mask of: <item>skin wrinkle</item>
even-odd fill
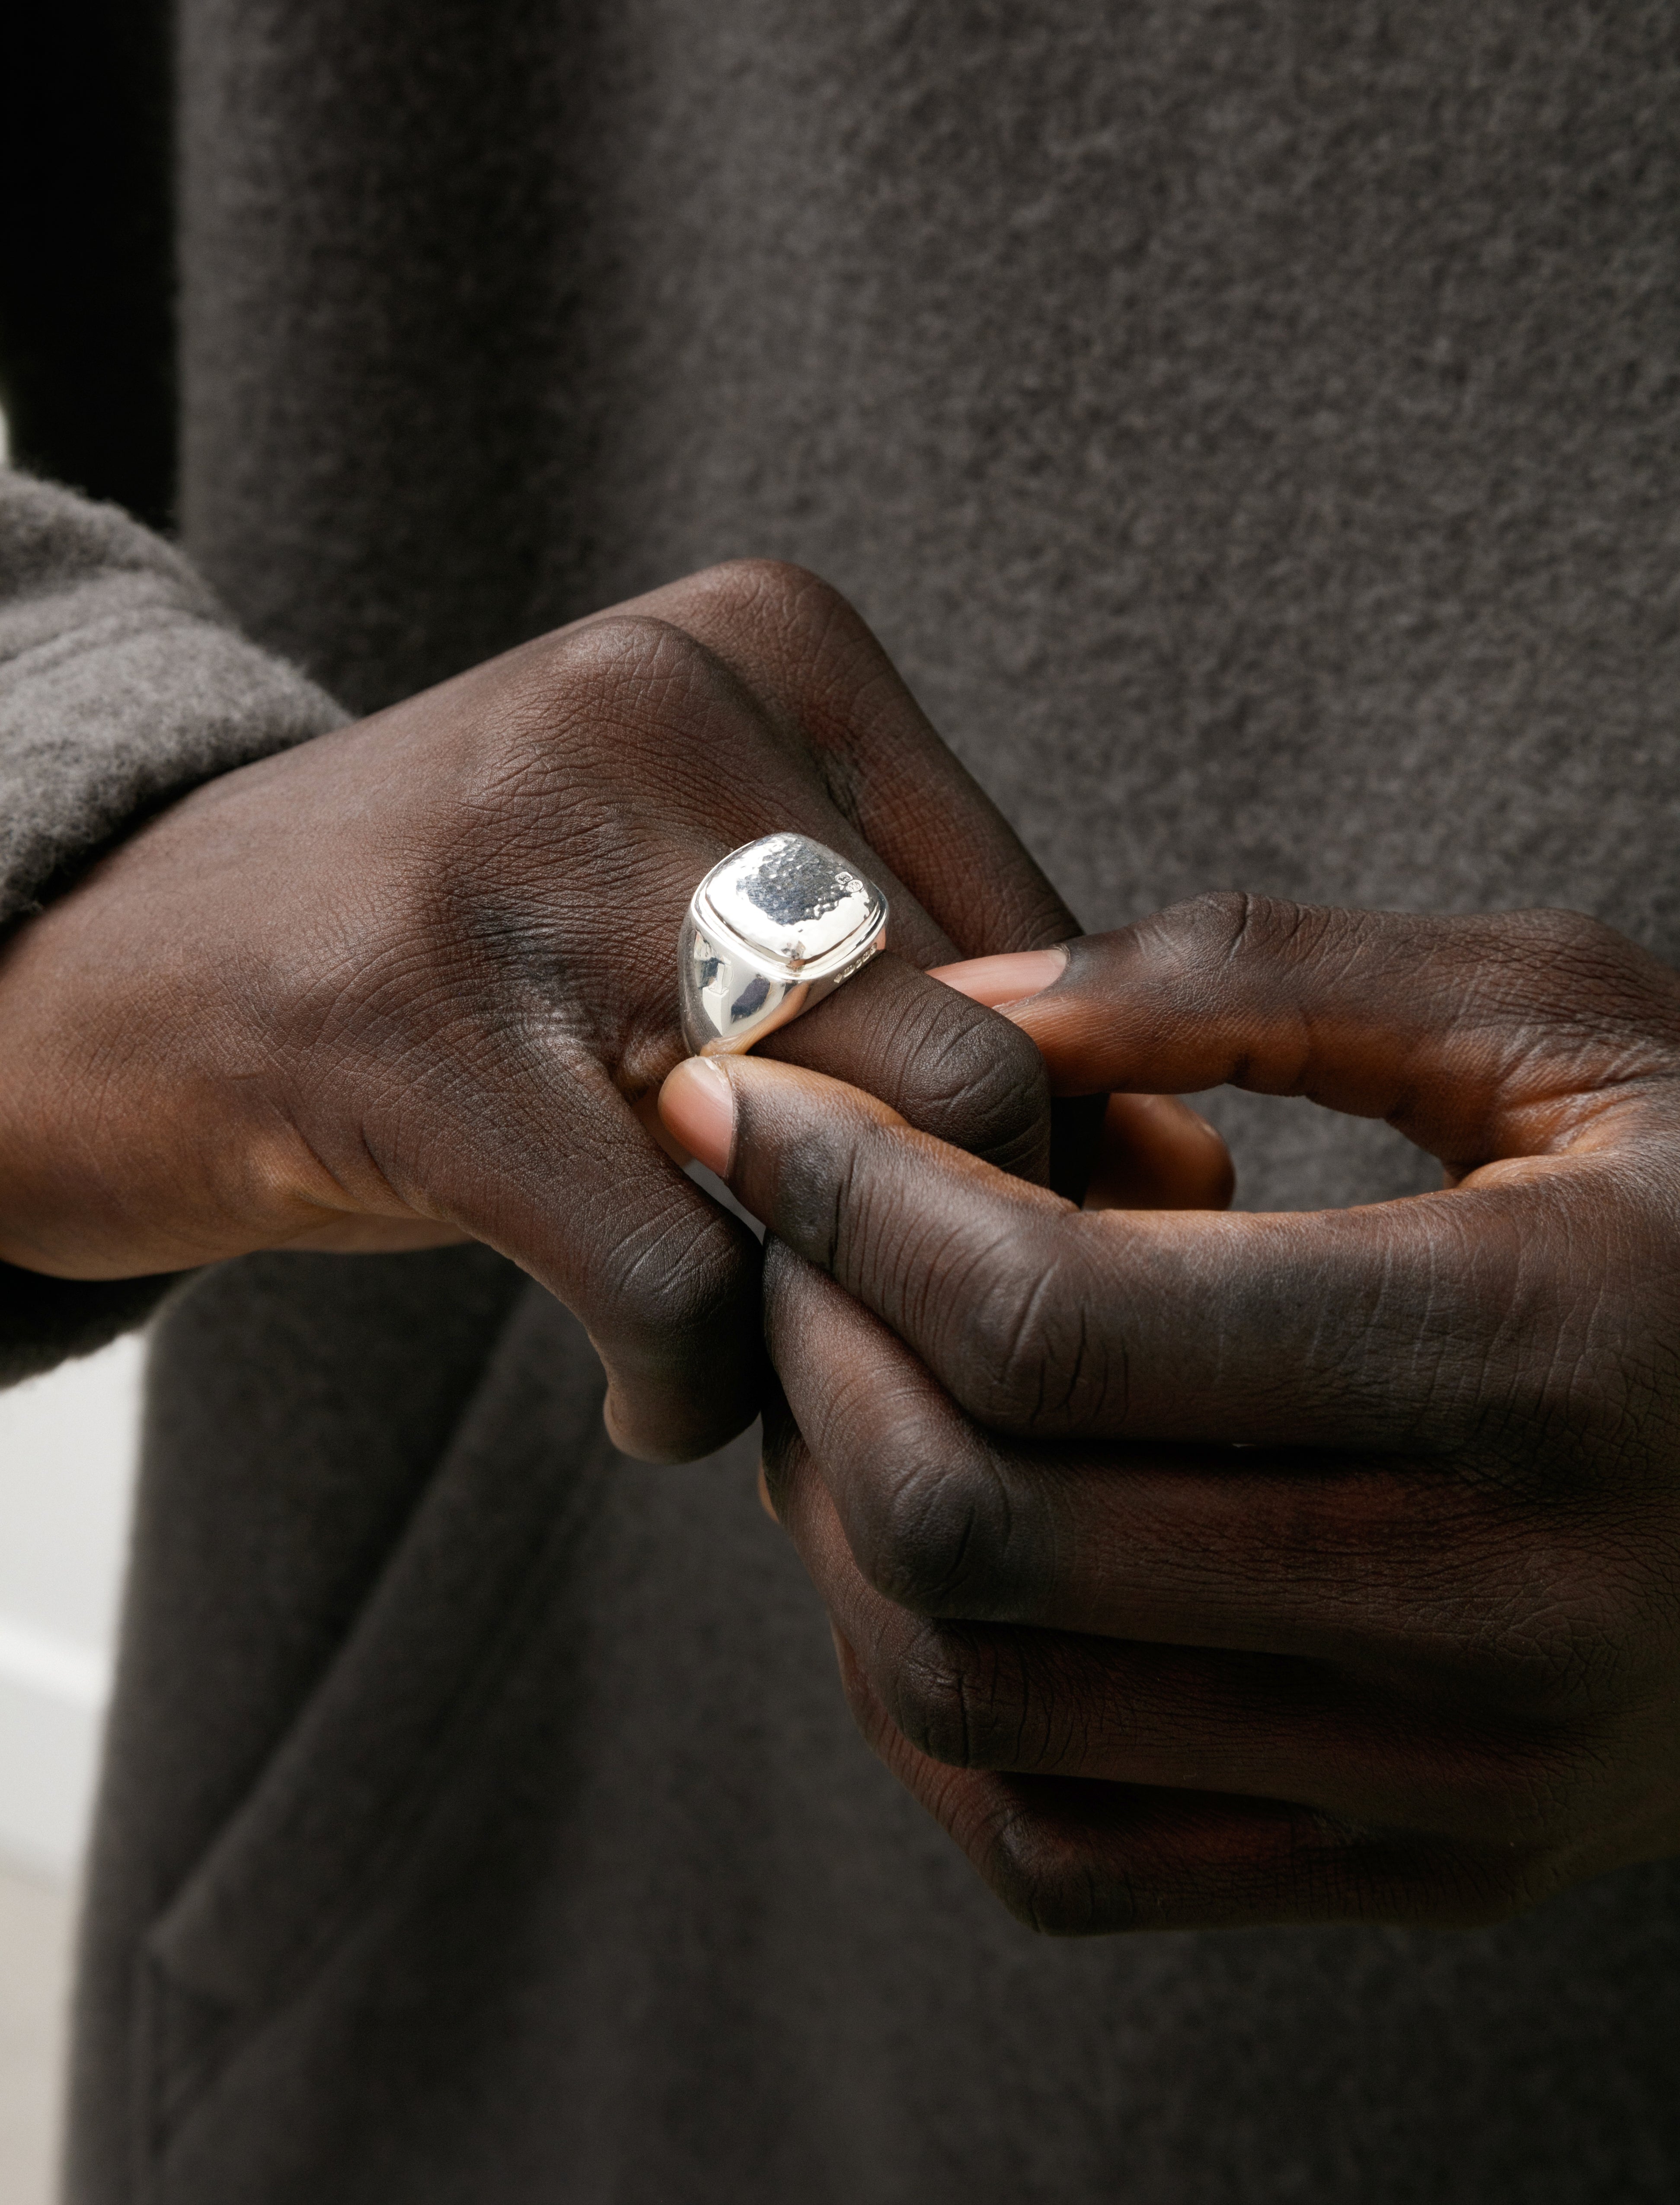
[[[1082,1298],[1077,1306],[1077,1337],[1069,1356],[1067,1373],[1063,1399],[1058,1405],[1058,1418],[1066,1427],[1072,1427],[1076,1422],[1074,1406],[1085,1390],[1084,1382],[1090,1347],[1089,1312],[1087,1302]]]
[[[1456,1341],[1463,1335],[1454,1322],[1451,1263],[1440,1259],[1438,1241],[1433,1236],[1425,1243],[1426,1265],[1410,1322],[1402,1314],[1388,1328],[1400,1345],[1408,1381],[1402,1395],[1417,1401],[1416,1413],[1396,1436],[1399,1446],[1412,1447],[1446,1444],[1445,1437],[1431,1439],[1443,1422],[1439,1407],[1443,1376],[1447,1372]],[[1390,1244],[1384,1245],[1377,1295],[1378,1311],[1404,1297],[1406,1283],[1399,1252]],[[1454,1235],[1454,1220],[1449,1215],[1441,1218],[1436,1230],[1446,1238]],[[1460,1236],[1460,1255],[1474,1262],[1480,1252]]]
[[[967,1559],[975,1543],[976,1505],[967,1498],[971,1481],[965,1475],[959,1484],[947,1469],[930,1476],[925,1465],[912,1464],[886,1497],[880,1528],[868,1548],[874,1566],[866,1572],[877,1590],[914,1611],[937,1614],[949,1601],[960,1597]]]
[[[938,1272],[923,1266],[924,1322],[938,1346],[940,1364],[949,1367],[954,1396],[964,1407],[1007,1431],[1018,1429],[1019,1394],[1012,1376],[1020,1362],[1033,1302],[1041,1291],[1043,1272],[1030,1246],[1023,1246],[1023,1236],[1006,1223],[982,1239],[966,1228],[951,1242],[961,1269],[953,1269],[946,1259]],[[935,1277],[947,1292],[947,1306],[935,1316]],[[971,1281],[982,1281],[977,1305],[971,1297]],[[912,1242],[907,1251],[912,1257],[918,1252]]]
[[[958,1029],[947,1025],[943,1032],[928,1035],[924,1059],[929,1085],[929,1101],[949,1104],[959,1095],[971,1091],[977,1081],[997,1077],[996,1067],[982,1061],[977,1065],[972,1031],[966,1026]]]
[[[1626,1430],[1626,1409],[1608,1399],[1606,1382],[1623,1363],[1626,1352],[1618,1323],[1610,1323],[1611,1340],[1604,1340],[1603,1300],[1609,1284],[1600,1278],[1589,1250],[1579,1250],[1572,1221],[1564,1210],[1554,1215],[1552,1228],[1564,1243],[1559,1257],[1546,1269],[1535,1296],[1552,1322],[1540,1341],[1545,1360],[1535,1365],[1530,1349],[1523,1409],[1541,1444],[1565,1433],[1607,1439]],[[1589,1358],[1592,1363],[1592,1376],[1583,1377]]]
[[[724,1264],[709,1265],[704,1260],[704,1243],[720,1238],[717,1223],[709,1217],[695,1221],[660,1213],[642,1221],[610,1253],[604,1265],[606,1291],[615,1299],[637,1299],[636,1291],[644,1274],[653,1269],[656,1299],[643,1304],[647,1329],[656,1336],[679,1330],[692,1320],[692,1305],[707,1299],[708,1271],[725,1269]]]
[[[893,1666],[893,1694],[888,1710],[913,1744],[929,1757],[964,1768],[973,1765],[974,1751],[967,1679],[961,1661],[952,1661],[938,1632],[930,1627],[916,1636]]]
[[[971,1404],[983,1400],[992,1412],[991,1420],[1030,1436],[1044,1423],[1047,1370],[1056,1360],[1054,1342],[1042,1343],[1039,1335],[1042,1312],[1056,1308],[1059,1263],[1054,1258],[1045,1269],[1010,1277],[1004,1290],[1008,1295],[1000,1324],[988,1306],[982,1311],[980,1330],[982,1376],[977,1371],[965,1397]],[[1023,1283],[1027,1287],[1024,1301],[1016,1300]],[[1030,1390],[1031,1406],[1018,1407]]]
[[[959,1257],[965,1263],[984,1260],[984,1251],[976,1259],[959,1232],[942,1232],[935,1221],[929,1221],[910,1237],[900,1239],[895,1251],[899,1260],[889,1275],[893,1285],[877,1289],[883,1307],[892,1312],[894,1324],[917,1335],[936,1336],[943,1311],[934,1281],[955,1275],[950,1267]],[[919,1290],[906,1297],[904,1291],[906,1269]],[[960,1370],[951,1390],[959,1402],[963,1400]],[[966,1321],[959,1327],[959,1340],[966,1339]],[[997,1245],[1000,1250],[1008,1247],[1008,1239],[1000,1234]],[[871,1275],[866,1275],[858,1283],[867,1286],[874,1281]],[[953,1359],[960,1358],[960,1346]]]
[[[982,1582],[1000,1570],[1006,1572],[1018,1533],[1010,1489],[999,1473],[989,1448],[969,1449],[959,1478],[924,1467],[919,1482],[917,1517],[891,1536],[898,1585],[876,1584],[879,1590],[927,1614],[952,1613],[969,1582],[971,1557],[982,1551]],[[959,1497],[954,1539],[949,1527],[953,1489]],[[984,1500],[975,1489],[981,1480],[984,1485]]]
[[[971,1650],[978,1643],[983,1643],[983,1645],[996,1645],[996,1639],[994,1635],[981,1634],[978,1638],[971,1631],[965,1631],[965,1634],[942,1634],[938,1642],[946,1646],[953,1656],[961,1656],[961,1649],[969,1646]],[[981,1696],[981,1700],[986,1697],[986,1688],[982,1684],[977,1685],[965,1696],[965,1705],[970,1710],[970,1720],[972,1720],[972,1710],[977,1703],[977,1692]],[[1184,1717],[1184,1703],[1178,1703],[1178,1711],[1168,1724],[1168,1734],[1176,1738]],[[994,1749],[994,1746],[988,1746],[985,1756],[992,1760],[1002,1760],[1004,1749]],[[970,1744],[965,1748],[969,1757],[979,1757],[970,1737]],[[917,1638],[917,1645],[926,1645],[926,1634],[918,1634]],[[917,1658],[917,1669],[926,1669],[927,1665]],[[1159,1768],[1152,1773],[1159,1780],[1162,1774]],[[1089,1647],[1080,1647],[1080,1655],[1085,1651],[1095,1651]],[[918,1740],[923,1744],[929,1744],[929,1737]],[[880,1629],[872,1633],[880,1642]],[[1118,1656],[1125,1653],[1125,1649],[1118,1649]],[[1200,1777],[1194,1777],[1190,1781],[1197,1781]],[[1010,1723],[1015,1715],[1010,1715]],[[1172,1777],[1166,1777],[1170,1782]],[[954,1749],[946,1749],[946,1750],[954,1750]],[[991,1696],[996,1696],[994,1691]]]
[[[955,1009],[949,1004],[950,991],[911,979],[899,961],[882,959],[813,1016],[839,1013],[857,1022],[852,1046],[881,1061],[902,1064],[914,1084],[916,1120],[925,1132],[983,1156],[1003,1169],[1042,1179],[1048,1151],[1048,1095],[1037,1053],[1004,1021],[960,998]],[[773,1037],[760,1053],[786,1061],[809,1040],[813,1021],[809,1018]]]

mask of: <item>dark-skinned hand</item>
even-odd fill
[[[0,966],[0,1257],[66,1279],[144,1276],[264,1247],[388,1251],[473,1237],[511,1256],[583,1317],[608,1370],[608,1424],[625,1449],[652,1458],[693,1457],[722,1442],[757,1414],[763,1379],[757,1241],[685,1175],[649,1132],[653,1091],[682,1053],[675,1022],[677,933],[694,883],[727,850],[772,829],[802,829],[868,868],[888,890],[893,952],[772,1043],[778,1054],[869,1086],[915,1122],[1035,1177],[1046,1172],[1048,1090],[1030,1042],[916,970],[954,954],[1036,947],[1074,932],[1073,922],[988,800],[936,738],[859,619],[833,591],[801,570],[745,562],[700,575],[527,645],[359,724],[220,778],[168,808],[10,938]]]
[[[678,1069],[664,1089],[666,1119],[784,1243],[768,1274],[770,1345],[789,1406],[766,1447],[770,1495],[831,1611],[851,1703],[876,1749],[1024,1920],[1063,1934],[1313,1921],[1463,1925],[1502,1918],[1588,1875],[1680,1851],[1680,977],[1605,927],[1566,912],[1436,919],[1216,897],[1052,954],[951,974],[985,1001],[1039,990],[1010,1013],[1042,1049],[1058,1092],[1241,1085],[1390,1121],[1445,1165],[1440,1192],[1316,1215],[1080,1209],[906,1127],[882,1102],[801,1069],[749,1061]]]

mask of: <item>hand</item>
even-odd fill
[[[140,1276],[263,1248],[394,1249],[471,1236],[503,1250],[581,1315],[608,1367],[608,1423],[631,1453],[686,1457],[717,1446],[756,1414],[763,1378],[757,1242],[679,1170],[635,1114],[682,1053],[675,1025],[677,933],[694,883],[728,849],[775,829],[803,829],[869,867],[892,896],[894,951],[774,1042],[779,1054],[880,1086],[911,1119],[1042,1175],[1047,1093],[1031,1044],[913,969],[962,950],[1039,945],[1074,924],[995,811],[931,731],[860,621],[833,592],[801,571],[750,562],[715,570],[530,645],[359,724],[211,782],[134,835],[9,943],[0,970],[0,1258],[66,1278]]]
[[[1011,1013],[1042,1049],[1057,1088],[1246,1086],[1390,1120],[1446,1165],[1441,1192],[1320,1215],[1083,1212],[902,1126],[882,1103],[805,1072],[767,1063],[680,1067],[664,1090],[668,1124],[698,1127],[739,1197],[787,1243],[769,1275],[771,1347],[790,1409],[766,1450],[771,1495],[832,1612],[852,1705],[875,1747],[1024,1919],[1057,1932],[1353,1919],[1454,1925],[1503,1917],[1588,1875],[1680,1850],[1680,978],[1608,930],[1567,913],[1434,920],[1228,898],[1208,899],[1035,964],[1051,984]]]

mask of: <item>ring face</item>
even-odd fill
[[[781,832],[733,851],[703,878],[692,900],[680,944],[680,989],[684,1041],[692,1054],[739,1053],[810,1007],[850,978],[883,948],[888,906],[876,884],[831,849],[801,835]]]

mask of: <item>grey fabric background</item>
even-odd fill
[[[555,621],[732,552],[800,557],[855,596],[947,731],[1093,925],[1209,885],[1416,908],[1574,904],[1675,958],[1676,9],[1648,0],[911,4],[186,0],[183,140],[187,544],[247,632],[360,710]],[[165,1322],[87,1941],[71,2189],[76,2201],[453,2200],[1227,2201],[1657,2200],[1680,2183],[1680,1889],[1668,1864],[1606,1879],[1514,1925],[1463,1937],[1339,1931],[1043,1946],[1006,1919],[848,1733],[815,1602],[751,1497],[750,1448],[680,1473],[614,1461],[597,1435],[591,1362],[570,1322],[487,1257],[258,1259],[205,1278]],[[1338,1201],[1419,1185],[1417,1162],[1381,1130],[1225,1102],[1251,1203]]]

